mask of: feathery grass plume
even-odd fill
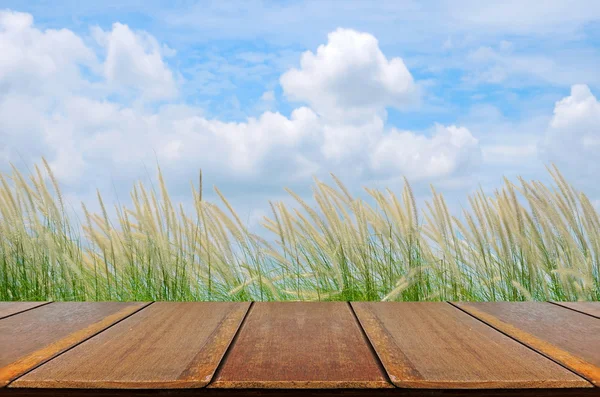
[[[81,247],[76,230],[69,223],[62,199],[58,199],[49,192],[42,172],[36,166],[36,175],[31,177],[28,184],[15,166],[11,164],[12,175],[0,174],[0,300],[62,300],[85,299],[87,292],[83,285],[87,276],[77,264],[80,260]],[[51,180],[55,180],[48,165],[45,169]]]
[[[401,193],[364,188],[372,203],[355,197],[333,173],[334,187],[314,178],[313,196],[316,206],[312,207],[291,190],[285,189],[300,205],[300,209],[269,201],[273,215],[264,217],[261,226],[274,237],[274,245],[244,225],[222,192],[214,188],[227,212],[203,198],[201,171],[198,190],[191,183],[192,197],[191,214],[184,205],[172,203],[162,171],[157,164],[158,190],[147,190],[141,182],[133,185],[130,205],[115,205],[114,221],[108,213],[102,196],[97,192],[100,214],[91,213],[83,202],[84,224],[79,228],[70,221],[65,200],[48,162],[43,158],[43,170],[36,166],[28,180],[11,164],[11,174],[0,173],[0,300],[405,300],[600,300],[600,216],[584,193],[575,191],[554,165],[547,168],[556,186],[554,190],[538,181],[519,180],[518,187],[505,178],[503,187],[488,195],[480,188],[468,199],[469,207],[462,210],[462,220],[451,215],[442,194],[431,185],[432,197],[420,215],[412,189],[406,178]]]

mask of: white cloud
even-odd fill
[[[254,175],[262,169],[263,162],[271,150],[293,149],[302,139],[315,131],[316,115],[308,108],[297,108],[289,119],[278,113],[265,112],[258,118],[251,118],[244,122],[225,122],[207,119],[201,116],[191,114],[185,110],[175,111],[172,107],[160,108],[158,112],[151,112],[83,98],[72,98],[64,105],[64,112],[61,117],[46,121],[44,131],[49,147],[54,148],[53,169],[61,179],[75,183],[97,164],[111,164],[121,169],[138,170],[143,162],[152,161],[155,152],[160,163],[167,167],[178,164],[200,164],[210,169],[222,169],[238,175]]]
[[[600,171],[600,162],[597,155],[600,151],[600,102],[592,93],[587,85],[572,85],[571,94],[556,103],[553,117],[544,136],[539,145],[543,159],[554,162],[560,167],[580,177],[597,179],[597,175]]]
[[[280,81],[286,95],[290,100],[306,102],[321,115],[332,119],[346,118],[350,115],[378,112],[389,106],[399,108],[414,104],[418,99],[418,90],[409,71],[401,58],[387,59],[380,49],[376,38],[369,34],[340,28],[328,35],[328,44],[319,46],[316,52],[307,51],[302,54],[300,69],[293,68],[282,75]]]
[[[258,118],[249,118],[245,123],[225,122],[200,118],[183,120],[177,126],[183,128],[176,133],[185,136],[188,144],[198,140],[203,140],[204,148],[200,145],[186,145],[186,154],[190,159],[201,155],[213,157],[214,163],[220,163],[234,172],[245,174],[256,174],[260,169],[261,163],[272,149],[278,148],[278,150],[297,147],[301,142],[303,138],[311,136],[315,137],[317,117],[310,109],[303,107],[294,110],[289,119],[279,113],[265,112]],[[206,148],[212,148],[212,153],[205,153]]]
[[[358,120],[354,120],[354,122],[335,122],[329,123],[323,119],[323,143],[321,147],[321,151],[325,158],[338,162],[344,159],[356,159],[373,148],[381,138],[384,132],[384,119],[376,115],[372,115],[371,117]]]
[[[378,170],[386,170],[390,172],[402,173],[414,179],[435,178],[446,176],[478,166],[481,160],[481,155],[477,139],[465,128],[452,125],[444,126],[439,124],[435,126],[433,136],[429,138],[409,131],[393,131],[380,141],[371,156],[371,161],[374,168]]]
[[[168,99],[177,95],[177,90],[172,73],[162,59],[163,55],[173,55],[173,51],[165,47],[161,47],[154,37],[144,32],[134,32],[126,25],[119,23],[114,23],[111,31],[105,32],[99,28],[92,29],[93,34],[99,44],[105,47],[107,52],[104,64],[104,74],[108,82],[121,87],[136,89],[142,97],[149,99]]]
[[[314,48],[321,43],[323,34],[339,26],[354,27],[370,33],[378,39],[382,48],[402,51],[404,61],[412,70],[432,72],[447,78],[446,70],[469,72],[469,82],[478,84],[487,82],[502,83],[504,87],[545,86],[549,83],[567,87],[577,81],[597,88],[600,82],[597,66],[600,62],[597,49],[597,23],[600,18],[600,2],[596,0],[545,0],[542,7],[535,1],[524,2],[519,0],[439,0],[431,3],[414,1],[353,1],[344,7],[337,7],[339,0],[303,0],[276,4],[259,1],[230,3],[226,12],[220,2],[213,4],[192,4],[167,11],[154,9],[148,12],[162,17],[167,31],[173,31],[170,36],[183,42],[228,39],[266,42],[278,46],[298,45],[304,48]],[[473,65],[465,60],[469,51],[499,43],[509,37],[517,54],[507,55],[499,65]],[[507,53],[512,46],[499,44]]]
[[[138,101],[165,100],[177,94],[173,73],[162,59],[171,52],[146,33],[132,31],[125,25],[115,23],[110,31],[92,29],[92,35],[106,52],[98,55],[70,30],[39,30],[28,14],[4,13],[0,15],[0,45],[14,55],[0,60],[0,157],[17,163],[22,155],[27,164],[46,156],[60,181],[76,191],[89,192],[94,185],[107,185],[109,179],[130,187],[131,180],[144,174],[143,167],[159,161],[169,181],[174,174],[187,189],[188,177],[202,167],[206,174],[220,175],[220,184],[229,181],[257,182],[266,185],[306,179],[316,173],[345,172],[358,184],[364,175],[386,177],[403,173],[414,180],[451,175],[477,166],[478,143],[465,128],[437,126],[433,137],[411,132],[400,133],[386,128],[386,107],[402,107],[415,101],[418,90],[409,71],[400,58],[387,59],[378,47],[377,40],[369,34],[340,29],[330,34],[328,43],[313,53],[304,53],[300,68],[291,70],[280,78],[286,94],[310,104],[292,110],[289,116],[264,108],[259,115],[234,122],[206,117],[199,106],[163,104],[155,108],[140,106]],[[133,102],[118,103],[107,98],[124,90],[132,94]],[[258,102],[277,103],[274,90],[269,86]],[[82,65],[89,67],[85,74],[80,70]],[[94,76],[86,81],[88,73]]]
[[[48,150],[43,132],[48,123],[51,112],[61,105],[62,101],[74,94],[90,94],[94,92],[93,85],[83,78],[80,71],[80,66],[86,66],[93,70],[99,66],[95,55],[76,34],[66,29],[41,31],[33,26],[34,20],[30,14],[8,11],[0,11],[0,106],[0,151],[6,161],[14,161],[21,158],[37,157]],[[69,143],[62,141],[65,150]]]
[[[419,89],[401,58],[387,59],[380,49],[376,38],[369,34],[341,28],[329,34],[327,44],[319,46],[316,52],[307,51],[302,55],[300,68],[294,68],[283,74],[280,80],[285,95],[293,100],[306,102],[319,114],[323,139],[320,153],[333,164],[343,163],[359,172],[369,168],[377,174],[405,173],[415,179],[438,177],[477,166],[479,153],[478,143],[465,128],[436,126],[436,136],[431,138],[412,132],[399,133],[395,131],[385,132],[386,107],[406,108],[419,102]]]
[[[64,29],[59,30],[49,29],[43,32],[33,27],[33,18],[30,14],[0,10],[0,98],[6,98],[7,93],[23,95],[50,95],[54,97],[61,97],[65,92],[80,89],[85,85],[81,78],[79,66],[84,65],[94,68],[96,61],[94,53],[84,45],[83,41],[71,31]]]

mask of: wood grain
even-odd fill
[[[307,388],[389,388],[394,387],[387,381],[383,371],[373,354],[347,302],[268,302],[266,303],[255,303],[237,337],[209,388],[284,388],[288,389]]]
[[[598,397],[600,393],[600,388],[544,389],[400,389],[396,388],[364,389],[251,389],[211,388],[207,387],[199,389],[71,389],[10,388],[0,389],[0,396],[7,397]]]
[[[134,389],[157,388],[186,388],[203,387],[210,381],[219,363],[235,334],[251,303],[217,302],[159,302],[152,305],[42,366],[13,382],[10,387],[49,388],[118,388]]]
[[[459,307],[467,312],[517,340],[544,354],[588,379],[596,385],[600,385],[600,319],[546,302],[489,302],[487,303],[454,303]]]
[[[546,388],[593,387],[590,383],[557,364],[448,304],[443,302],[357,302],[352,304],[357,316],[393,383],[401,388],[440,388],[445,389],[480,388]]]
[[[551,302],[557,305],[565,307],[600,319],[600,302]]]
[[[145,306],[148,303],[88,302],[56,302],[0,320],[0,387],[5,386],[13,379],[91,336],[101,331]]]
[[[0,319],[6,318],[6,317],[10,316],[44,305],[48,304],[50,302],[0,302]]]

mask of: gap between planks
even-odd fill
[[[577,312],[581,314],[587,315],[595,318],[600,319],[600,316],[586,311],[580,310],[570,305],[566,305],[562,303],[579,303],[577,302],[561,302],[547,301],[547,302],[557,306]],[[580,302],[583,303],[593,303],[591,302]],[[600,302],[596,302],[599,304],[600,306]]]
[[[60,352],[49,357],[21,374],[8,382],[4,386],[0,387],[0,391],[5,390],[10,390],[9,386],[14,382],[36,369],[69,351],[90,339],[96,336],[110,328],[116,325],[122,321],[138,313],[154,303],[154,301],[148,302],[124,317],[101,329],[91,334],[84,338],[80,341]],[[46,305],[42,305],[35,308],[41,307]]]
[[[240,334],[246,323],[246,321],[250,314],[254,306],[255,302],[251,301],[249,306],[242,320],[226,350],[218,364],[215,370],[213,375],[209,381],[204,388],[211,386],[220,373],[233,347],[236,343]]]
[[[357,315],[351,302],[347,302],[354,317],[355,321],[360,329],[364,339],[380,369],[380,370],[384,375],[388,383],[396,388],[398,387],[392,382],[389,374],[384,365],[375,348],[367,334]]]
[[[8,318],[16,315],[22,313],[36,309],[47,305],[53,303],[53,301],[49,301],[45,302],[39,302],[39,304],[25,309],[19,310],[15,312],[2,316],[0,316],[0,320]],[[11,303],[35,303],[33,302],[20,302],[14,301],[16,302],[8,302]]]
[[[508,337],[524,346],[538,354],[543,356],[557,364],[572,373],[584,379],[588,382],[593,386],[593,390],[598,390],[598,386],[594,382],[593,380],[586,376],[570,368],[556,359],[552,356],[544,352],[539,350],[532,346],[518,339],[512,335],[502,330],[464,309],[457,305],[453,302],[447,301],[447,303],[458,309],[479,321]],[[565,306],[556,305],[566,310],[568,310]],[[573,310],[577,312],[579,311]]]
[[[155,302],[149,302],[134,311],[128,315],[104,328],[90,335],[79,342],[59,353],[45,360],[27,371],[11,381],[9,384],[13,382],[42,365],[43,365],[92,338],[147,308]],[[451,302],[445,302],[454,308],[465,313],[486,325],[533,351],[543,356],[578,376],[590,381],[588,378],[576,372],[557,361],[552,357],[536,349],[495,327]],[[245,326],[248,318],[254,307],[254,301],[252,301],[223,356],[219,362],[211,380],[207,385],[211,385],[218,376],[227,360],[233,347],[236,343],[241,332]],[[353,307],[352,302],[346,302],[348,305],[365,341],[376,362],[389,383],[393,385],[385,368],[375,348],[371,342]],[[20,313],[38,308],[53,302],[48,302],[41,305],[21,311]],[[561,305],[557,305],[566,310],[579,311]],[[19,313],[15,313],[6,317],[8,317]]]

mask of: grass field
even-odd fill
[[[538,182],[508,181],[489,198],[481,191],[469,198],[469,207],[460,218],[449,214],[444,198],[432,188],[433,200],[419,211],[408,182],[400,193],[367,189],[371,202],[353,198],[341,182],[333,176],[333,185],[315,181],[314,197],[318,207],[311,207],[290,190],[302,210],[288,208],[280,203],[271,203],[272,215],[261,224],[274,235],[272,243],[249,231],[219,190],[220,204],[208,202],[202,198],[202,178],[191,190],[195,210],[187,212],[170,200],[159,168],[159,191],[148,190],[139,182],[131,192],[132,206],[115,206],[116,219],[110,219],[99,192],[98,197],[102,212],[90,213],[82,203],[86,221],[75,225],[46,161],[26,178],[13,167],[12,173],[0,175],[0,300],[301,300],[458,300],[489,301],[554,300],[559,301],[600,300],[600,217],[584,193],[574,191],[554,166],[548,169],[556,185],[548,187]]]

